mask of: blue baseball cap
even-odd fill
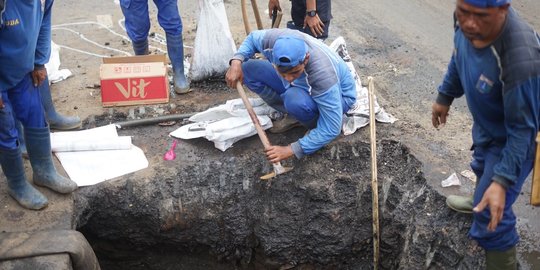
[[[482,8],[495,7],[501,6],[511,2],[511,0],[464,0],[465,3],[478,7]]]
[[[292,36],[288,35],[277,38],[275,42],[273,47],[272,58],[272,63],[276,65],[279,70],[285,72],[290,69],[300,64],[304,61],[306,54],[308,50],[305,41],[300,37]]]

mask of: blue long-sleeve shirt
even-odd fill
[[[307,90],[317,105],[320,115],[317,122],[317,127],[310,131],[308,135],[291,144],[295,156],[300,158],[307,154],[312,154],[336,138],[340,134],[344,108],[342,103],[343,99],[348,110],[356,100],[356,91],[355,82],[345,62],[327,46],[317,39],[297,31],[286,29],[270,29],[251,32],[241,45],[233,58],[238,60],[245,61],[252,57],[255,53],[262,53],[268,59],[272,59],[272,49],[277,38],[284,35],[291,35],[300,37],[306,42],[310,56],[309,60],[305,68],[305,76],[301,76],[290,84],[285,85],[285,89],[293,85]]]
[[[5,0],[5,10],[1,13],[0,26],[0,91],[5,91],[15,86],[22,80],[25,75],[33,70],[35,66],[42,66],[48,62],[50,54],[51,34],[51,11],[53,0],[36,1]]]
[[[475,49],[459,28],[456,31],[454,39],[455,50],[448,67],[448,70],[440,87],[437,102],[444,105],[450,105],[453,100],[465,94],[474,122],[472,132],[473,146],[488,146],[492,144],[503,146],[500,162],[495,165],[493,180],[507,186],[512,185],[520,174],[523,162],[534,158],[535,144],[535,138],[540,126],[540,38],[536,32],[521,19],[517,15],[511,8],[501,34],[490,46],[480,49]]]

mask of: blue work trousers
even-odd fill
[[[15,119],[19,120],[24,127],[42,128],[47,126],[41,100],[39,88],[34,86],[29,72],[19,84],[12,88],[1,92],[4,107],[0,109],[0,148],[7,150],[16,149],[18,146],[18,140],[19,136],[15,124]]]
[[[534,159],[524,161],[521,167],[521,173],[516,180],[515,184],[511,185],[506,191],[506,198],[503,216],[501,221],[493,232],[488,231],[487,227],[491,218],[489,207],[487,207],[480,213],[474,213],[472,226],[469,232],[469,236],[478,242],[478,244],[486,250],[505,251],[515,246],[519,240],[519,236],[516,229],[516,217],[512,209],[513,204],[519,195],[524,182],[531,171],[534,163]],[[471,167],[477,177],[478,181],[475,191],[473,205],[476,206],[481,200],[486,190],[492,182],[494,165],[498,163],[501,159],[502,146],[494,145],[485,147],[475,147],[473,153],[473,160],[471,163]]]
[[[257,94],[269,105],[279,111],[288,113],[298,120],[301,124],[310,129],[315,128],[319,116],[319,112],[317,104],[309,93],[307,89],[300,87],[294,86],[294,81],[291,85],[278,73],[269,61],[265,60],[250,59],[242,64],[243,77],[244,83],[249,89]],[[349,110],[350,106],[342,97],[341,100],[344,114]],[[296,80],[305,80],[305,76]]]
[[[150,27],[150,22],[148,6],[148,0],[120,0],[120,4],[125,18],[125,23],[127,34],[133,42],[141,42],[146,40],[148,36]],[[182,27],[183,29],[181,18],[179,14],[177,0],[153,0],[158,10],[158,22],[167,34],[177,36],[182,35]]]
[[[281,77],[268,60],[262,60],[250,59],[242,64],[244,83],[249,89],[257,94],[269,105],[279,111],[290,114],[306,127],[310,129],[316,127],[316,123],[319,116],[319,113],[317,105],[306,89],[294,86],[286,87],[289,83]]]

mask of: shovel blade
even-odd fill
[[[272,172],[267,174],[260,177],[261,180],[268,180],[272,178],[277,177],[277,175],[286,173],[287,172],[291,171],[294,167],[280,167],[280,169],[279,170],[275,170]]]

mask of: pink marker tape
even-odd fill
[[[175,149],[175,148],[177,144],[177,140],[175,138],[172,144],[170,149],[164,154],[163,159],[166,160],[174,160],[176,158]]]

